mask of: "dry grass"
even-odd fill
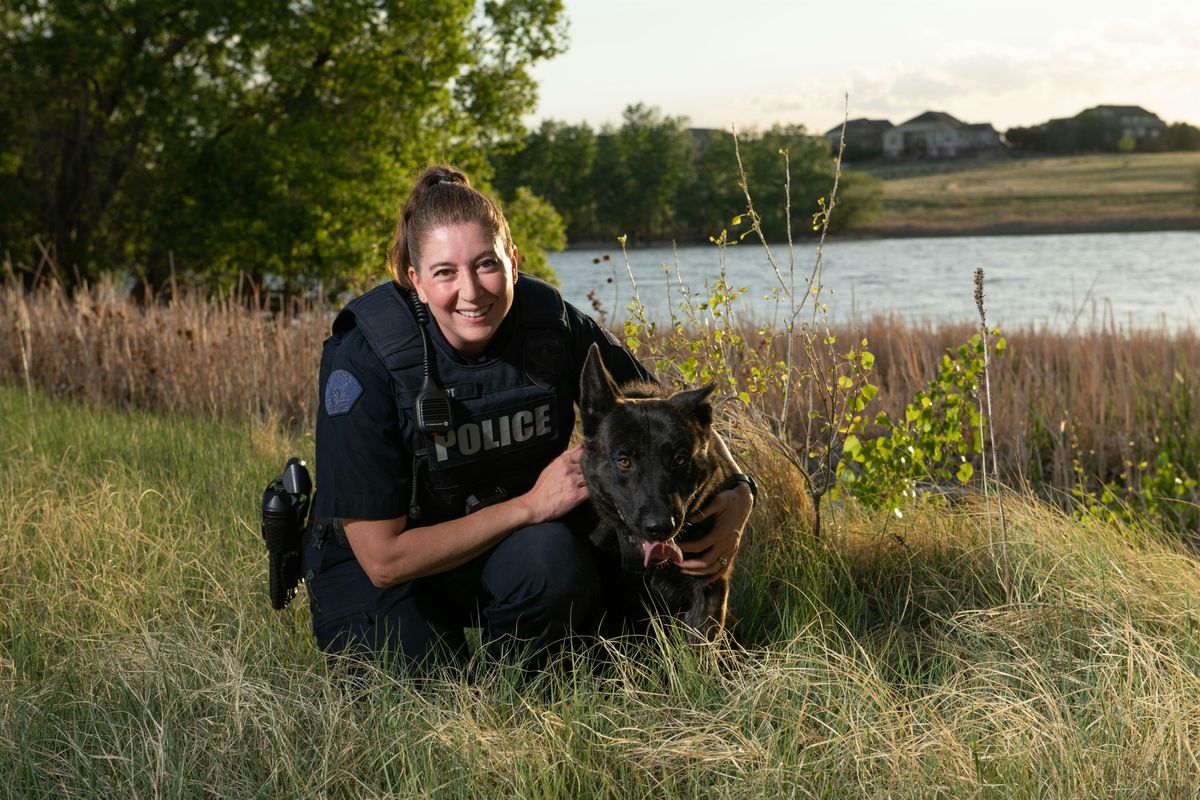
[[[1117,154],[999,161],[967,170],[889,180],[884,182],[885,204],[879,216],[855,231],[879,235],[899,232],[939,234],[978,232],[1049,231],[1200,228],[1200,206],[1196,204],[1195,177],[1200,167],[1200,153]]]
[[[993,423],[998,447],[1010,480],[1022,478],[1061,489],[1073,485],[1072,459],[1079,457],[1091,473],[1114,479],[1124,468],[1124,462],[1152,456],[1167,439],[1184,452],[1200,447],[1200,411],[1187,402],[1200,378],[1200,340],[1194,331],[1092,329],[1084,334],[1020,329],[1005,333],[1010,349],[1005,358],[992,361]],[[874,379],[881,386],[877,404],[894,416],[935,371],[942,354],[966,341],[974,331],[969,325],[916,325],[875,318],[862,328],[876,356]]]
[[[302,601],[278,615],[265,602],[265,562],[255,528],[256,490],[279,464],[254,443],[280,437],[285,448],[302,451],[311,444],[255,423],[219,424],[56,402],[35,393],[35,425],[27,425],[24,392],[0,386],[0,538],[0,783],[11,796],[234,797],[934,797],[957,798],[1195,797],[1200,790],[1200,645],[1200,576],[1194,560],[1162,533],[1073,520],[1026,498],[1012,497],[1009,550],[990,549],[977,505],[916,509],[901,522],[845,508],[832,516],[820,543],[786,515],[755,515],[732,598],[752,645],[748,650],[693,651],[667,630],[647,651],[613,646],[607,668],[570,672],[556,668],[530,682],[479,663],[465,674],[420,680],[377,672],[351,687],[335,681],[312,646]],[[997,577],[998,558],[1006,558],[1015,578],[1011,599]],[[772,497],[787,490],[770,475]]]
[[[20,379],[24,356],[34,381],[52,395],[75,397],[123,406],[193,414],[211,418],[273,415],[295,426],[310,427],[315,417],[315,383],[321,343],[328,333],[333,314],[330,307],[295,304],[285,313],[271,313],[274,298],[231,295],[211,299],[194,290],[140,304],[107,284],[68,294],[53,285],[28,293],[11,280],[0,289],[0,380]],[[29,319],[28,352],[23,353],[21,332],[23,318]]]
[[[324,305],[295,306],[287,313],[268,313],[269,297],[256,303],[234,296],[211,299],[192,291],[166,302],[135,303],[106,286],[68,295],[51,286],[28,293],[11,284],[0,289],[0,381],[23,382],[25,357],[34,383],[51,394],[126,407],[188,413],[210,419],[275,419],[296,430],[310,431],[315,415],[317,369],[321,342],[327,334],[334,310]],[[994,426],[1003,469],[1009,482],[1027,481],[1063,496],[1078,480],[1072,466],[1077,459],[1086,474],[1116,481],[1129,463],[1152,457],[1166,444],[1178,464],[1200,460],[1200,407],[1189,402],[1200,375],[1200,338],[1192,331],[1091,329],[1068,333],[1028,329],[1006,332],[1010,355],[993,363]],[[880,387],[872,407],[896,416],[933,375],[944,352],[963,343],[973,332],[967,324],[916,324],[890,319],[872,319],[861,328],[877,358],[872,380]],[[793,421],[807,418],[806,396],[797,393]],[[33,321],[23,336],[23,318]]]

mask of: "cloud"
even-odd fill
[[[792,20],[801,4],[748,0],[738,19],[770,19],[772,24],[729,29],[715,24],[708,11],[719,6],[702,2],[694,14],[680,14],[681,2],[645,4],[646,37],[633,43],[606,28],[589,36],[578,33],[576,72],[542,88],[547,100],[572,111],[558,116],[613,120],[628,98],[629,85],[639,86],[642,98],[673,115],[689,115],[696,125],[716,127],[804,123],[812,130],[827,130],[841,121],[844,92],[850,92],[850,117],[886,118],[898,123],[927,110],[942,110],[968,122],[989,122],[1001,129],[1035,124],[1103,103],[1139,104],[1171,120],[1200,121],[1196,54],[1200,52],[1200,3],[1174,0],[1143,4],[1132,13],[1122,0],[1014,0],[967,18],[951,0],[941,0],[917,20],[908,7],[848,0],[840,15],[861,24],[841,35],[796,42],[796,25],[775,23]],[[581,20],[610,17],[577,0]],[[695,46],[698,41],[713,42],[714,48]]]
[[[1000,129],[1040,123],[1052,117],[1073,115],[1084,108],[1105,103],[1137,103],[1154,111],[1156,102],[1177,109],[1179,95],[1196,90],[1196,74],[1192,66],[1180,67],[1168,57],[1162,65],[1143,52],[1139,58],[1126,57],[1103,45],[1075,46],[1063,51],[1039,52],[1000,48],[945,53],[922,64],[893,65],[868,71],[859,70],[842,79],[850,92],[851,116],[883,117],[899,123],[926,110],[943,110],[968,122],[990,122]],[[840,106],[826,103],[815,118],[829,120]],[[796,99],[794,106],[821,106]],[[1180,115],[1164,107],[1161,113]],[[763,107],[774,105],[764,98]]]

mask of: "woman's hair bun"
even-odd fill
[[[467,176],[462,172],[447,165],[436,165],[428,168],[421,174],[418,184],[430,187],[444,183],[461,185],[470,187],[470,182]]]

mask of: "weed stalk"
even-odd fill
[[[1000,545],[997,561],[1000,567],[1002,582],[1006,597],[1006,603],[1011,604],[1014,599],[1007,549],[1007,528],[1002,492],[999,483],[998,461],[993,421],[990,383],[989,330],[987,325],[984,298],[984,269],[976,268],[974,275],[974,295],[980,323],[980,333],[983,344],[983,370],[980,377],[982,383],[981,404],[986,400],[986,413],[981,409],[981,427],[986,423],[992,462],[991,468],[999,519]],[[982,459],[985,505],[988,515],[989,544],[992,545],[992,534],[990,504],[988,497],[988,475],[987,454],[985,450]]]

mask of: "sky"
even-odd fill
[[[592,125],[619,124],[623,108],[637,102],[659,107],[667,115],[688,117],[693,127],[761,129],[776,123],[799,123],[819,134],[841,123],[848,93],[848,118],[884,118],[898,124],[926,110],[945,111],[966,122],[989,122],[1000,130],[1072,115],[1097,104],[1141,105],[1169,122],[1200,124],[1200,0],[1040,0],[955,0],[873,2],[864,0],[564,0],[570,28],[568,51],[534,69],[540,88],[539,107],[525,119],[532,126],[544,118]]]

